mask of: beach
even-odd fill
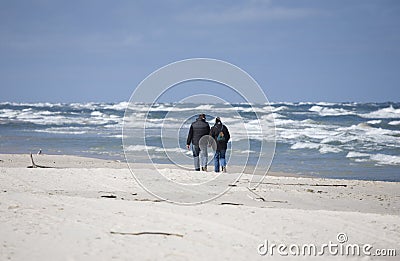
[[[369,256],[365,254],[337,257],[327,251],[321,256],[293,255],[287,248],[285,257],[276,251],[265,253],[265,243],[293,245],[314,244],[318,246],[331,243],[342,245],[351,244],[372,245],[371,254],[377,249],[396,249],[399,256],[400,242],[400,182],[370,181],[297,177],[288,173],[270,173],[255,190],[247,189],[249,175],[243,174],[238,182],[231,184],[230,190],[220,197],[207,203],[184,206],[162,201],[145,191],[135,180],[125,162],[63,155],[33,155],[36,164],[52,168],[27,168],[31,162],[28,154],[0,154],[0,229],[1,233],[0,260],[245,260],[299,260],[314,258],[324,260],[396,260],[396,257]],[[137,164],[135,171],[148,172],[151,180],[151,168],[144,164]],[[164,166],[169,172],[182,175],[182,171],[170,166]],[[345,242],[338,242],[339,235],[346,238]],[[201,175],[216,175],[212,171]],[[191,176],[197,172],[189,171]]]

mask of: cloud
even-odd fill
[[[104,52],[113,51],[126,48],[132,48],[138,46],[142,41],[144,37],[140,34],[127,33],[111,34],[102,33],[74,34],[71,35],[59,33],[57,34],[51,33],[49,34],[9,34],[0,41],[0,47],[8,49],[23,51],[33,51],[44,50],[51,51],[57,49],[63,49],[78,50],[86,52],[96,52],[100,53]]]
[[[274,20],[292,20],[304,18],[321,14],[323,11],[313,8],[277,7],[268,4],[260,6],[253,5],[247,6],[237,6],[226,8],[223,10],[208,11],[192,10],[188,12],[180,15],[176,18],[181,21],[198,23],[203,24],[228,24],[235,23],[252,22]]]

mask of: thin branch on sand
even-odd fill
[[[183,235],[181,234],[172,233],[164,232],[145,231],[141,232],[124,232],[110,231],[111,234],[126,235],[132,235],[136,236],[143,235],[157,235],[172,236],[183,237]]]
[[[247,188],[248,190],[256,196],[258,197],[254,199],[259,200],[260,200],[264,202],[266,201],[265,198],[253,191],[248,187]]]
[[[44,166],[43,166],[35,164],[34,160],[33,159],[32,153],[30,153],[31,164],[33,165],[26,167],[29,168],[52,168],[54,167]]]
[[[254,200],[257,200],[265,202],[280,203],[288,203],[288,201],[276,200],[269,201],[265,200],[265,198],[258,194],[248,187],[247,188],[250,192],[256,196],[258,197],[254,198],[249,195],[247,196],[250,198]]]
[[[240,203],[228,202],[221,202],[220,205],[233,205],[235,206],[244,205]]]

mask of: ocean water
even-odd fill
[[[281,103],[271,103],[272,113],[265,110],[265,105],[233,104],[232,106],[246,122],[246,130],[257,129],[254,110],[261,116],[261,121],[265,117],[274,117],[276,132],[276,152],[270,170],[286,172],[307,176],[334,178],[394,181],[400,181],[400,103],[317,103],[309,102],[291,103],[283,102]],[[69,154],[123,160],[122,135],[123,118],[127,102],[113,103],[72,103],[68,104],[52,103],[18,103],[2,102],[0,106],[0,153],[35,153],[41,149],[46,154]],[[218,104],[176,104],[163,103],[152,106],[150,128],[157,130],[163,124],[170,124],[172,128],[180,129],[180,146],[168,148],[171,152],[181,153],[184,149],[185,139],[191,119],[180,119],[176,112],[173,119],[165,120],[171,110],[192,111],[196,113],[206,110],[221,109]],[[244,153],[245,147],[240,144],[244,134],[236,118],[226,118],[222,120],[230,130],[235,149],[232,153]],[[159,158],[162,164],[163,150],[159,139],[149,140],[147,149]],[[140,114],[147,108],[144,104],[136,104],[132,107]],[[253,136],[249,139],[255,144],[253,150],[264,137]],[[134,151],[144,151],[143,146],[130,145],[128,149]]]

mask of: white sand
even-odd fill
[[[182,206],[159,201],[136,184],[126,164],[118,162],[68,156],[35,155],[36,164],[57,167],[45,169],[27,169],[30,162],[28,155],[0,155],[0,260],[220,260],[307,260],[311,257],[282,257],[278,254],[262,256],[257,253],[257,247],[266,240],[276,244],[327,244],[331,241],[337,243],[336,235],[341,232],[346,233],[350,244],[372,244],[374,250],[378,248],[397,249],[397,257],[387,257],[387,260],[398,260],[400,253],[400,183],[268,176],[253,193],[246,188],[248,175],[244,175],[239,183],[222,197],[208,203],[191,206]],[[382,257],[364,256],[346,257],[350,260],[381,260]],[[327,254],[317,259],[326,260],[341,260],[345,258],[331,256]],[[168,235],[149,234],[137,235],[128,233],[161,232],[174,234]],[[140,165],[136,171],[150,172],[146,165]],[[177,175],[183,171],[170,170]],[[116,196],[108,199],[101,196]],[[193,175],[197,172],[191,172],[186,175]]]

